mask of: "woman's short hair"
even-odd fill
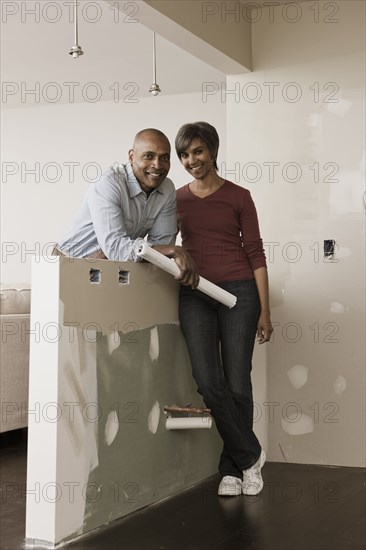
[[[207,122],[200,121],[193,123],[187,123],[180,128],[175,139],[175,146],[178,157],[180,160],[182,152],[185,152],[192,141],[197,138],[201,139],[206,144],[209,151],[214,162],[214,166],[216,171],[218,170],[217,162],[217,158],[219,146],[219,137],[215,128]]]

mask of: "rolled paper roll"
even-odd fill
[[[194,429],[211,428],[212,424],[212,418],[208,416],[201,416],[197,417],[167,417],[166,422],[166,430],[177,430]]]
[[[207,408],[194,407],[188,406],[184,407],[180,407],[175,405],[171,406],[164,406],[164,412],[176,413],[199,414],[207,413],[210,414],[211,410]]]
[[[175,276],[180,274],[179,268],[175,261],[151,248],[146,242],[138,245],[137,250],[137,254],[141,257],[160,268]],[[236,303],[237,297],[204,278],[199,276],[198,290],[215,299],[231,309]]]

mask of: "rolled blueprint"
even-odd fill
[[[160,268],[175,276],[180,274],[179,268],[175,261],[151,248],[147,243],[141,243],[137,249],[137,254],[141,257]],[[237,297],[200,276],[198,287],[196,288],[204,293],[230,308],[234,307],[237,301]]]
[[[211,428],[212,424],[212,418],[207,416],[201,416],[199,417],[167,417],[166,422],[166,429],[169,430],[195,429],[206,428]]]

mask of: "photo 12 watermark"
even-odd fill
[[[338,483],[334,481],[322,481],[316,480],[309,484],[304,484],[297,480],[283,482],[281,481],[269,481],[264,478],[264,485],[263,489],[258,495],[246,496],[245,504],[249,506],[259,501],[266,501],[271,504],[275,504],[279,505],[285,503],[296,504],[303,500],[307,502],[319,503],[333,505],[339,503],[339,495],[340,487]],[[201,496],[204,501],[213,496],[217,495],[217,482],[211,482],[203,484]],[[230,500],[234,498],[242,499],[241,494],[236,497],[230,497]]]
[[[96,482],[90,482],[82,483],[78,481],[68,481],[70,480],[59,483],[52,481],[44,483],[36,482],[32,485],[23,483],[11,482],[5,481],[0,484],[2,504],[21,501],[32,500],[36,503],[45,502],[52,504],[62,500],[72,504],[81,498],[86,503],[96,503],[104,499],[112,504],[123,503],[132,505],[139,502],[140,489],[139,484],[135,481],[112,482],[100,484]]]
[[[294,401],[290,401],[285,403],[281,403],[277,401],[268,401],[261,403],[253,402],[253,422],[256,423],[265,417],[270,425],[279,421],[284,421],[292,424],[301,423],[305,415],[310,418],[312,424],[338,424],[340,421],[338,414],[340,410],[339,404],[333,401],[324,403],[316,402],[306,405]]]
[[[219,174],[225,179],[230,179],[236,183],[240,183],[243,181],[249,183],[302,183],[320,183],[331,184],[339,182],[338,174],[340,170],[339,164],[334,161],[321,162],[315,161],[308,165],[303,165],[296,161],[281,162],[272,160],[263,162],[249,161],[230,163],[224,161],[219,164]]]
[[[2,183],[5,184],[14,182],[21,183],[56,183],[60,181],[71,183],[82,182],[92,183],[98,181],[102,175],[105,168],[96,162],[91,161],[83,164],[77,161],[65,161],[61,163],[54,161],[42,162],[38,161],[30,162],[24,162],[4,161],[1,165]]]
[[[317,320],[311,322],[311,324],[292,320],[284,322],[280,322],[273,319],[272,326],[274,330],[269,341],[269,345],[281,341],[287,344],[297,344],[304,341],[309,344],[340,344],[340,325],[332,319],[325,322]],[[222,327],[221,331],[223,334],[230,335],[232,342],[238,344],[247,338],[246,332],[247,328],[239,322],[226,327]],[[197,331],[195,338],[197,342],[204,342],[211,339],[217,329],[213,323],[202,323]]]
[[[251,104],[262,102],[271,104],[280,102],[285,103],[296,104],[302,101],[311,101],[316,104],[321,103],[339,103],[338,95],[340,91],[340,87],[338,83],[333,81],[321,82],[316,81],[306,84],[294,81],[284,82],[275,81],[261,82],[257,82],[253,81],[244,83],[240,82],[231,82],[229,88],[226,82],[218,82],[212,81],[201,83],[201,95],[203,103],[208,103],[215,95],[220,98],[221,103],[240,103],[245,102]]]
[[[75,2],[71,0],[45,1],[18,0],[10,1],[2,0],[0,4],[1,14],[1,22],[4,24],[16,21],[26,24],[37,23],[42,23],[55,24],[61,22],[75,23]],[[102,21],[106,21],[121,24],[139,23],[138,15],[139,11],[139,2],[117,0],[109,5],[104,2],[98,1],[79,0],[77,3],[78,13],[78,19],[81,23],[92,24],[94,25]]]
[[[262,22],[274,23],[282,21],[288,24],[293,24],[298,23],[304,19],[316,23],[335,24],[340,22],[340,7],[339,2],[329,1],[297,2],[285,2],[267,1],[261,2],[249,1],[245,2],[235,1],[203,1],[201,7],[201,21],[206,24],[215,23],[229,24],[246,22],[252,24]]]
[[[115,103],[138,103],[139,100],[137,96],[140,90],[139,84],[131,81],[121,82],[116,81],[112,83],[88,82],[79,82],[75,81],[63,82],[59,82],[53,81],[49,82],[29,81],[3,81],[1,85],[1,99],[2,103],[11,105],[14,101],[29,105],[44,103],[55,104],[62,102],[72,104],[76,102],[97,103],[100,101],[112,101]]]
[[[55,344],[62,341],[71,344],[75,344],[80,337],[85,343],[94,344],[100,341],[104,338],[101,325],[93,320],[85,323],[73,322],[68,321],[67,324],[62,324],[52,321],[42,323],[37,321],[31,324],[26,321],[8,321],[4,320],[2,324],[1,340],[1,344],[8,344],[16,340],[22,343],[34,342],[38,344],[40,343]],[[139,335],[140,327],[135,321],[129,321],[122,324],[116,322],[109,326],[109,345],[132,344],[138,344],[140,341]]]
[[[45,424],[56,424],[62,421],[68,424],[79,423],[80,419],[85,424],[95,424],[108,419],[111,424],[135,424],[141,422],[140,407],[136,401],[120,402],[115,402],[109,406],[106,411],[101,405],[96,402],[64,401],[57,402],[53,401],[41,403],[37,402],[30,404],[26,402],[19,402],[5,401],[1,403],[1,420],[4,425],[14,417],[20,418],[22,423]]]

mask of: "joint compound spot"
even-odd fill
[[[159,404],[156,400],[148,416],[148,428],[151,433],[155,434],[157,431],[159,423],[160,417],[160,406]]]
[[[302,365],[294,365],[294,366],[290,368],[287,372],[288,377],[292,385],[297,389],[298,389],[305,385],[308,379],[308,367],[306,367]]]
[[[346,380],[341,374],[335,381],[333,385],[333,386],[335,393],[339,395],[340,394],[345,390],[347,385]]]
[[[84,340],[89,343],[96,343],[99,338],[98,331],[93,327],[97,326],[93,323],[89,323],[83,328],[82,335]]]
[[[152,361],[156,361],[158,359],[159,355],[159,341],[158,330],[156,326],[150,330],[150,346],[149,351],[150,357]]]
[[[286,418],[282,418],[281,422],[283,430],[290,435],[301,435],[313,432],[314,427],[312,418],[305,414],[303,414],[299,417],[297,413],[290,413]]]
[[[344,313],[345,309],[345,307],[340,303],[336,302],[332,302],[331,304],[330,311],[333,313],[341,314]]]
[[[119,347],[121,341],[119,333],[117,329],[109,334],[107,338],[108,346],[108,351],[110,355],[114,352],[113,351]]]
[[[339,249],[336,253],[337,258],[341,259],[346,258],[352,255],[352,250],[346,247],[339,247]]]
[[[327,102],[326,106],[327,110],[331,112],[333,114],[343,117],[347,114],[350,109],[352,105],[352,102],[348,100],[340,98],[337,103],[329,103]]]
[[[113,442],[118,432],[119,426],[119,422],[118,418],[117,411],[114,410],[109,413],[105,427],[105,440],[107,445],[110,446]]]

